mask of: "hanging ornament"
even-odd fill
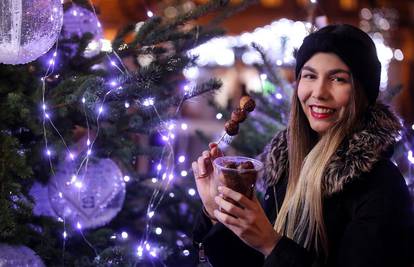
[[[59,166],[57,171],[49,183],[49,196],[51,205],[57,214],[79,228],[94,228],[104,225],[113,219],[121,209],[125,198],[125,184],[121,171],[115,163],[109,159],[97,159],[95,162],[90,159],[88,164],[82,168],[80,172],[76,175],[77,171],[77,166],[70,161],[65,161]]]
[[[0,62],[7,64],[24,64],[35,60],[49,50],[56,41],[62,26],[63,10],[61,0],[39,0],[35,1],[29,0],[2,0],[0,6]]]
[[[103,30],[101,24],[98,19],[96,15],[91,11],[87,9],[73,4],[72,7],[65,11],[63,18],[63,26],[61,38],[68,39],[74,36],[81,38],[83,34],[87,33],[91,33],[94,37],[89,44],[84,52],[84,56],[89,58],[99,54],[102,48]],[[75,43],[71,45],[72,52],[71,53],[72,57],[75,54],[77,47]]]
[[[45,266],[39,256],[35,254],[35,252],[29,248],[25,246],[13,246],[5,244],[0,243],[0,267],[24,267],[28,266],[33,267],[43,267]]]
[[[38,216],[45,216],[56,217],[56,214],[52,208],[52,207],[49,200],[48,193],[48,187],[43,185],[38,182],[35,182],[31,188],[30,190],[30,194],[33,198],[35,202],[35,204],[33,208],[33,213]]]

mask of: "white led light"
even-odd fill
[[[154,99],[152,98],[147,98],[149,99],[145,99],[143,102],[143,105],[147,107],[149,106],[153,106],[154,104]]]
[[[82,188],[83,185],[82,182],[78,181],[76,183],[75,181],[75,186],[78,188]]]
[[[181,164],[182,163],[185,161],[185,156],[182,155],[181,157],[180,155],[178,160]]]
[[[181,176],[185,177],[186,176],[188,175],[188,172],[184,170],[182,171],[181,172]]]
[[[216,115],[216,119],[220,120],[221,118],[222,120],[223,115],[221,113],[217,113]]]
[[[140,257],[142,257],[143,254],[143,250],[142,246],[138,246],[137,251],[137,255]]]
[[[130,177],[126,175],[127,176],[123,176],[125,177],[123,178],[125,182],[129,182],[130,181]]]
[[[162,229],[159,227],[158,226],[155,230],[155,232],[158,236],[159,235],[162,233]]]
[[[186,123],[182,123],[181,125],[181,129],[183,130],[187,130],[188,129],[188,125]]]
[[[411,150],[408,152],[408,156],[407,159],[411,162],[409,163],[414,164],[414,160],[413,153]]]
[[[124,232],[121,233],[121,237],[124,239],[127,239],[128,237],[128,233],[124,231]]]

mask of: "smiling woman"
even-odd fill
[[[346,64],[336,55],[332,53],[317,53],[308,61],[302,69],[299,79],[298,90],[298,95],[303,111],[307,118],[312,129],[320,135],[324,133],[342,118],[346,114],[345,110],[348,108],[351,96],[353,90],[352,85],[352,77]]]
[[[374,43],[366,33],[351,25],[329,25],[307,36],[297,53],[296,62],[297,89],[293,94],[288,129],[277,134],[259,157],[264,163],[265,173],[264,183],[266,188],[264,203],[260,204],[257,198],[251,199],[226,187],[214,188],[211,161],[223,155],[216,145],[212,145],[193,164],[197,187],[204,207],[195,226],[194,240],[198,247],[203,249],[213,266],[278,266],[283,267],[338,266],[410,266],[414,261],[411,249],[414,242],[414,221],[410,197],[404,179],[396,166],[389,160],[401,127],[399,120],[386,106],[377,101],[379,90],[381,68]],[[221,195],[216,196],[217,189]]]

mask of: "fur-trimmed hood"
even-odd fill
[[[385,156],[384,155],[395,143],[400,134],[401,124],[397,116],[392,113],[388,107],[381,103],[377,103],[369,109],[365,117],[363,130],[355,133],[348,139],[342,143],[335,154],[331,159],[325,171],[324,179],[322,183],[324,195],[329,196],[342,190],[344,186],[352,181],[360,178],[362,173],[369,172],[375,163]],[[287,129],[278,133],[269,143],[261,157],[265,164],[264,182],[266,186],[274,185],[282,176],[288,174],[288,150]]]

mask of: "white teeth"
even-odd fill
[[[323,113],[327,114],[332,113],[336,110],[333,109],[321,108],[320,107],[312,106],[311,108],[313,112],[319,113]]]

